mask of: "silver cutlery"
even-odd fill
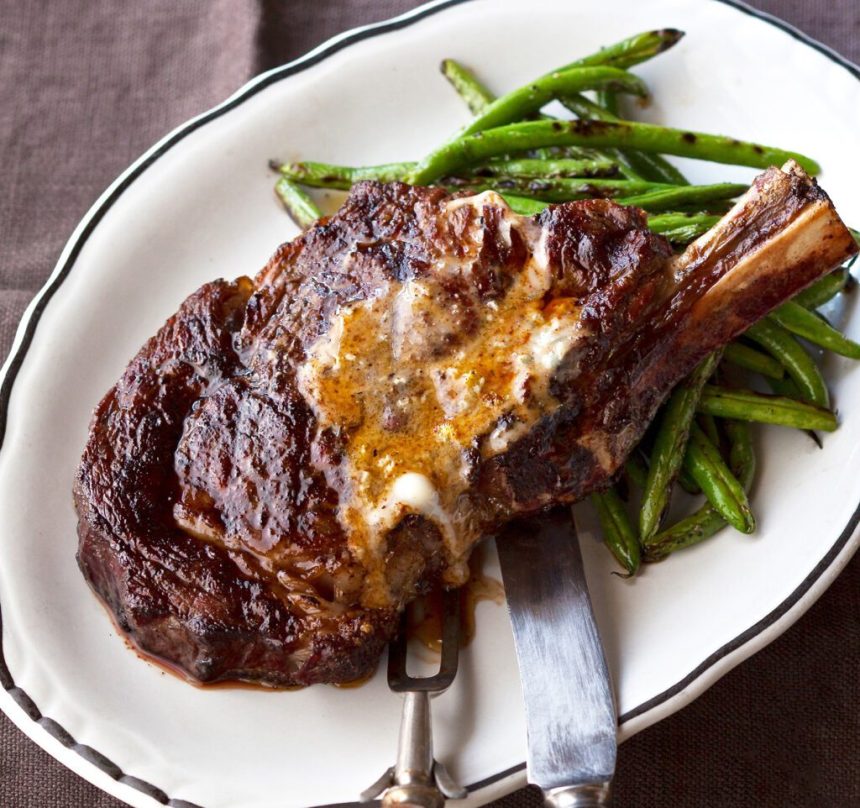
[[[514,637],[525,706],[528,738],[527,781],[542,788],[546,805],[555,808],[597,808],[608,805],[610,785],[616,762],[616,711],[608,670],[590,601],[575,529],[568,509],[559,509],[546,516],[511,523],[496,539]]]

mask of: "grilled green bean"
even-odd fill
[[[520,196],[502,191],[501,195],[513,211],[519,215],[530,216],[538,214],[546,208],[549,203],[534,199]]]
[[[742,533],[752,533],[755,528],[755,520],[743,487],[723,460],[718,449],[711,441],[699,425],[693,421],[690,432],[690,439],[684,457],[684,467],[699,486],[713,508],[730,524]]]
[[[283,177],[276,182],[275,190],[293,221],[303,230],[309,228],[315,221],[321,217],[322,213],[310,197],[298,185]]]
[[[693,545],[713,536],[728,524],[710,504],[706,503],[691,515],[664,529],[654,536],[652,543],[644,547],[644,560],[649,563],[660,562],[673,552]]]
[[[651,58],[674,46],[683,36],[683,32],[673,29],[641,33],[573,63],[578,66],[597,65],[609,65],[627,69]],[[623,171],[629,178],[637,178],[673,184],[687,184],[682,174],[660,155],[626,150],[622,151],[612,150],[625,164]],[[598,98],[603,100],[606,105],[594,104],[579,94],[570,95],[563,99],[563,103],[582,118],[590,118],[600,120],[618,120],[616,96],[612,91],[598,90]],[[572,104],[579,104],[578,111]]]
[[[806,308],[798,302],[788,301],[772,312],[770,316],[785,329],[803,338],[812,343],[838,354],[855,360],[860,359],[860,345],[846,337],[826,322],[822,317]]]
[[[805,290],[799,293],[793,298],[794,302],[811,309],[817,308],[823,305],[844,289],[849,279],[848,269],[843,267],[832,272],[817,281]]]
[[[690,185],[667,188],[635,196],[625,197],[617,200],[621,204],[638,206],[648,211],[663,211],[670,210],[683,205],[700,205],[705,206],[712,201],[720,201],[733,198],[747,190],[748,186],[734,183],[721,183],[709,185]]]
[[[648,224],[651,230],[662,235],[674,244],[685,246],[709,230],[719,221],[721,217],[703,214],[695,215],[673,213],[649,217]]]
[[[699,413],[697,417],[696,421],[712,443],[719,448],[721,443],[720,437],[718,432],[715,418],[710,415]]]
[[[685,186],[688,182],[682,173],[667,160],[658,154],[641,151],[624,150],[624,154],[628,161],[631,169],[645,179],[653,181]]]
[[[826,385],[819,369],[804,348],[795,340],[793,336],[777,323],[766,317],[746,330],[745,335],[762,346],[782,364],[788,374],[798,386],[804,399],[822,408],[829,407],[829,396]]]
[[[620,118],[619,109],[618,94],[611,90],[601,89],[596,92],[595,95],[597,101],[597,105],[603,109],[609,114],[616,118]]]
[[[803,397],[799,389],[792,379],[784,375],[783,377],[778,379],[774,378],[767,378],[768,385],[776,395],[798,401],[803,401]]]
[[[571,63],[562,68],[577,66],[610,65],[618,68],[627,69],[654,57],[675,45],[685,35],[682,31],[675,29],[663,29],[640,33],[610,46],[605,47],[594,53]]]
[[[481,177],[496,177],[535,178],[542,179],[570,177],[580,178],[618,175],[618,164],[613,160],[603,157],[590,159],[578,159],[560,158],[550,159],[522,158],[495,160],[474,169],[471,175]]]
[[[677,477],[677,481],[681,488],[687,493],[691,495],[696,495],[701,494],[701,490],[697,484],[682,465],[678,471]]]
[[[628,176],[658,182],[676,185],[688,184],[682,173],[660,155],[632,150],[613,150],[623,163],[621,170]],[[607,90],[601,90],[596,93],[597,101],[596,108],[604,110],[602,115],[588,114],[580,114],[579,117],[618,121],[622,119],[619,114],[617,93]],[[586,104],[592,104],[583,95],[562,100],[567,108],[573,110],[572,102],[579,101],[581,110]]]
[[[444,59],[440,66],[441,72],[464,101],[471,112],[476,115],[480,114],[488,105],[492,103],[495,97],[475,76],[470,70],[460,63],[453,59]]]
[[[796,384],[788,377],[784,377],[779,379],[768,378],[767,382],[772,391],[775,395],[802,402],[803,398]],[[823,443],[817,432],[813,429],[806,429],[805,432],[819,448],[823,448]]]
[[[364,180],[376,180],[383,182],[401,180],[415,167],[415,163],[404,162],[367,166],[352,167],[312,161],[305,161],[275,166],[284,178],[307,186],[343,190],[348,190],[354,183]]]
[[[539,199],[546,202],[562,202],[596,197],[611,198],[630,193],[631,188],[655,188],[654,184],[636,180],[575,178],[530,179],[508,178],[495,178],[490,182],[482,181],[478,178],[466,178],[452,182],[448,187],[458,190],[468,190],[476,193],[488,190],[511,193],[517,196]]]
[[[739,367],[756,372],[768,378],[777,379],[783,378],[785,374],[783,366],[776,360],[770,356],[740,342],[735,341],[726,346],[723,356],[725,360]]]
[[[641,33],[552,71],[548,75],[556,74],[573,68],[607,66],[622,69],[626,69],[649,59],[670,48],[683,37],[684,33],[673,28]],[[453,60],[445,60],[442,64],[442,72],[464,99],[472,112],[477,115],[483,113],[488,105],[496,100],[492,93],[478,81],[468,69]],[[660,175],[654,177],[654,181],[684,182],[683,177],[676,171],[675,176],[667,179]],[[652,158],[657,163],[666,162],[656,155]],[[640,178],[634,173],[627,173],[632,178]]]
[[[698,403],[697,411],[724,418],[780,425],[806,430],[834,431],[838,424],[835,414],[830,410],[805,402],[782,396],[773,396],[746,390],[738,390],[709,385],[705,385]]]
[[[638,450],[634,450],[630,455],[627,460],[624,467],[626,474],[637,487],[644,490],[647,481],[648,467]]]
[[[820,167],[813,160],[795,152],[740,141],[724,136],[694,132],[642,123],[626,122],[540,120],[514,123],[459,137],[441,146],[426,157],[406,178],[413,184],[428,184],[445,175],[453,175],[463,168],[503,154],[550,146],[616,147],[683,156],[714,162],[765,168],[794,158],[809,173],[818,173]]]
[[[644,560],[651,562],[660,561],[676,550],[690,546],[710,537],[726,526],[726,522],[708,502],[691,515],[662,531],[654,537],[653,543],[646,548]],[[745,491],[750,490],[755,472],[755,457],[748,424],[739,421],[725,420],[722,424],[730,441],[729,465],[732,472],[742,485]]]
[[[640,547],[639,542],[622,499],[613,488],[591,494],[590,499],[597,511],[605,544],[618,562],[626,571],[629,576],[635,574],[640,564]]]
[[[746,491],[750,489],[754,478],[756,467],[756,461],[751,432],[749,424],[741,420],[726,419],[721,421],[722,426],[728,438],[730,446],[729,463],[732,472],[741,483]]]
[[[709,229],[720,220],[720,216],[700,213],[690,213],[668,212],[666,213],[657,213],[648,215],[648,225],[651,230],[658,233],[662,233],[677,228],[683,227],[691,224],[702,225]]]
[[[691,425],[702,388],[713,373],[719,361],[719,351],[705,359],[688,378],[675,388],[664,408],[654,440],[647,481],[643,494],[639,520],[639,532],[643,543],[647,545],[658,529],[669,502],[672,484],[682,463]]]
[[[678,247],[685,247],[694,241],[710,228],[692,224],[687,226],[666,230],[661,233],[669,242]]]
[[[560,97],[588,90],[606,87],[643,97],[647,96],[647,88],[638,77],[614,67],[596,66],[592,67],[573,67],[554,72],[541,77],[498,98],[487,106],[452,139],[456,140],[527,118],[537,112],[549,102]]]
[[[659,155],[638,151],[622,150],[617,153],[627,164],[633,172],[644,179],[676,185],[688,185],[686,178],[670,163]],[[602,121],[618,122],[622,120],[614,110],[610,110],[589,100],[581,95],[577,94],[563,98],[563,105],[580,118]]]

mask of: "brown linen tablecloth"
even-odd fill
[[[285,0],[151,0],[142,3],[77,0],[0,0],[0,315],[0,357],[6,355],[23,308],[48,275],[73,227],[112,179],[154,141],[181,122],[220,101],[256,73],[287,61],[346,28],[392,16],[416,5],[406,0],[317,0],[311,3]],[[860,806],[860,559],[855,559],[823,598],[786,635],[731,673],[687,709],[626,742],[620,750],[615,803],[619,808],[737,808],[741,806],[815,808]],[[121,804],[60,766],[0,715],[0,808],[118,808]],[[860,3],[856,0],[756,0],[753,5],[785,18],[854,61],[860,61]],[[497,808],[539,806],[538,795],[526,789],[497,803]]]

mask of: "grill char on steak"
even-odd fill
[[[457,586],[473,543],[512,517],[577,499],[609,482],[671,388],[707,354],[856,251],[826,195],[795,165],[767,171],[718,226],[679,256],[647,228],[643,212],[602,200],[557,204],[530,220],[513,215],[495,194],[456,199],[437,189],[367,183],[356,186],[339,212],[280,249],[255,280],[215,281],[194,292],[138,354],[98,406],[75,482],[80,568],[121,627],[141,650],[169,662],[197,681],[250,680],[276,685],[350,681],[372,671],[405,603],[436,581]]]

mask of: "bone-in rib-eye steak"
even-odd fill
[[[339,213],[282,247],[255,280],[215,281],[199,289],[140,351],[96,410],[74,489],[79,523],[79,563],[88,581],[138,647],[177,666],[198,681],[242,679],[282,685],[349,681],[372,670],[404,604],[434,582],[460,585],[473,544],[510,518],[578,499],[609,482],[667,394],[703,357],[850,255],[856,247],[825,195],[796,165],[766,171],[723,221],[680,256],[647,228],[643,212],[600,200],[555,205],[534,218],[516,217],[496,194],[454,198],[437,189],[367,183],[356,186]]]

